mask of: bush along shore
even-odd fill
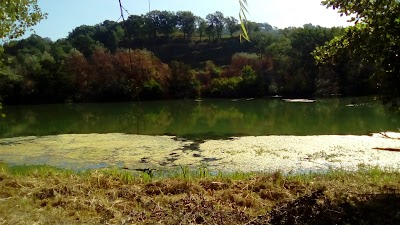
[[[368,167],[361,167],[355,172],[333,170],[326,173],[293,174],[271,173],[212,173],[203,167],[196,169],[181,167],[178,171],[158,172],[147,171],[135,172],[113,169],[98,170],[79,172],[65,170],[44,166],[10,166],[0,163],[0,224],[179,224],[388,224],[400,224],[400,172]]]

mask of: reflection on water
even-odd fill
[[[160,101],[136,103],[77,104],[38,105],[12,106],[5,107],[6,119],[0,119],[0,137],[10,137],[34,135],[38,136],[47,135],[73,133],[121,133],[157,135],[168,134],[196,138],[218,138],[243,135],[306,135],[329,134],[363,134],[384,131],[397,131],[400,126],[400,116],[392,114],[383,106],[370,98],[363,99],[325,99],[319,100],[315,103],[288,103],[278,99],[264,99],[231,101],[227,100],[205,100],[201,102],[196,102],[192,100],[168,101]]]

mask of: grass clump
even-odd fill
[[[181,168],[170,173],[163,171],[145,173],[116,169],[97,170],[81,172],[76,172],[43,166],[8,166],[0,163],[0,224],[153,224],[157,223],[162,224],[400,224],[400,173],[394,171],[362,167],[357,172],[343,171],[330,171],[326,173],[317,173],[286,175],[279,173],[213,173],[203,166],[197,169]]]

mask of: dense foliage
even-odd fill
[[[320,62],[335,62],[340,61],[342,56],[349,53],[362,57],[364,65],[366,62],[375,64],[379,69],[374,72],[379,81],[379,85],[386,96],[391,98],[400,96],[400,90],[399,86],[400,80],[400,1],[396,0],[325,0],[323,4],[339,11],[339,13],[350,16],[355,25],[345,29],[342,35],[336,37],[324,46],[317,49],[315,53],[315,58]]]
[[[13,39],[19,37],[23,35],[26,29],[35,25],[47,15],[43,14],[37,4],[37,0],[2,0],[0,3],[0,21],[1,19],[0,28],[0,39]]]
[[[37,0],[2,0],[0,3],[0,39],[4,41],[17,38],[23,35],[27,29],[37,24],[38,22],[46,17],[46,14],[42,13],[39,7],[38,8]],[[4,50],[2,46],[0,46],[0,80],[8,73],[7,68],[4,67],[4,62],[8,61],[8,58],[2,57]],[[0,113],[2,109],[2,103],[0,102]],[[0,114],[1,117],[5,117],[5,114]],[[0,93],[0,101],[2,100],[2,97]]]
[[[241,33],[240,22],[232,17],[226,17],[220,12],[211,13],[203,19],[187,11],[173,12],[156,10],[143,15],[131,15],[126,22],[126,31],[122,22],[106,21],[93,26],[82,25],[74,29],[66,38],[55,41],[35,35],[21,40],[13,40],[3,44],[4,75],[0,79],[0,94],[6,104],[24,103],[110,101],[122,101],[143,99],[187,98],[210,97],[248,98],[270,95],[303,96],[326,95],[363,95],[376,93],[377,81],[370,79],[371,75],[380,68],[379,65],[363,62],[350,51],[344,52],[339,59],[334,62],[319,65],[315,64],[312,51],[326,42],[346,32],[344,28],[325,28],[308,24],[298,28],[277,29],[266,23],[257,23],[246,21],[246,32],[251,38],[251,42],[241,42],[237,37]]]

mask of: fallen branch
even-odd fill
[[[385,132],[380,132],[379,134],[383,136],[384,137],[391,139],[400,140],[400,138],[392,137],[388,136]]]
[[[400,149],[398,148],[372,148],[375,150],[389,151],[394,152],[400,152]]]

